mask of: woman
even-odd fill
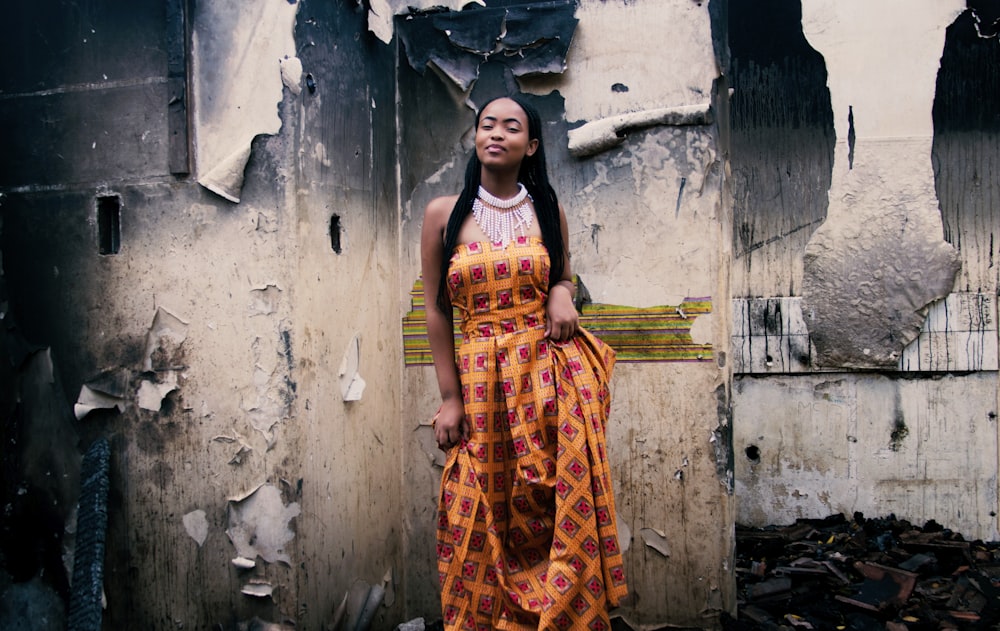
[[[461,195],[434,199],[427,206],[420,240],[428,334],[442,401],[433,427],[439,447],[448,451],[440,494],[437,552],[445,629],[610,629],[608,612],[627,592],[618,542],[604,432],[610,401],[609,383],[615,352],[577,325],[565,216],[547,177],[539,114],[527,102],[516,96],[488,102],[477,115],[475,146]],[[456,353],[451,308],[456,307],[461,317],[462,340]]]

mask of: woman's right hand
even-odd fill
[[[461,441],[469,439],[469,428],[465,418],[464,405],[460,399],[451,399],[444,401],[435,416],[434,425],[434,432],[439,448],[446,451]]]

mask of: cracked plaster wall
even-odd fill
[[[722,210],[718,141],[712,125],[654,125],[628,130],[623,139],[606,150],[579,159],[569,154],[569,131],[590,122],[663,108],[710,104],[717,71],[709,2],[611,4],[586,0],[575,7],[576,26],[563,72],[503,79],[508,71],[491,61],[479,66],[480,87],[469,87],[477,102],[508,84],[532,95],[543,117],[551,178],[567,211],[574,266],[596,302],[643,306],[679,303],[686,296],[712,296],[713,313],[698,317],[691,336],[725,350],[728,333],[727,313],[717,307],[728,304],[728,224]],[[626,554],[632,599],[619,613],[634,625],[703,626],[733,605],[735,595],[731,572],[733,501],[728,436],[728,369],[723,355],[717,363],[618,364],[614,380],[609,449],[623,531],[631,546]],[[403,58],[400,70],[403,281],[399,300],[409,308],[409,290],[419,271],[418,239],[423,207],[432,197],[457,191],[464,170],[473,115],[461,86],[446,75],[430,71],[420,74]],[[404,400],[417,413],[403,423],[414,438],[403,463],[406,476],[419,491],[407,505],[407,535],[411,557],[409,598],[418,611],[434,610],[437,586],[432,543],[440,459],[427,422],[439,403],[432,369],[412,366],[404,371]],[[680,42],[665,51],[663,41]]]

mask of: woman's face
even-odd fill
[[[538,146],[538,140],[529,138],[527,117],[523,109],[512,99],[502,98],[490,102],[481,112],[475,138],[476,153],[484,168],[501,170],[512,169],[516,171],[524,158],[533,155]]]

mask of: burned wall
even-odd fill
[[[301,409],[291,457],[307,473],[303,486],[302,515],[295,520],[299,552],[295,581],[298,608],[309,607],[304,618],[311,627],[334,626],[334,613],[348,593],[353,594],[345,616],[355,616],[355,594],[383,595],[371,622],[374,629],[391,629],[402,620],[407,603],[404,579],[405,559],[400,511],[405,481],[400,474],[401,454],[407,435],[400,424],[402,351],[398,335],[399,234],[395,52],[366,31],[365,14],[354,3],[301,2],[296,25],[296,40],[303,67],[303,88],[297,105],[295,171],[295,233],[300,249],[295,261],[296,327]]]
[[[20,124],[6,124],[0,184],[7,189],[28,186],[49,186],[57,188],[86,181],[153,177],[167,171],[166,109],[131,107],[134,103],[163,102],[167,90],[166,71],[167,59],[165,7],[151,3],[114,2],[100,7],[50,0],[10,8],[1,47],[8,62],[0,102],[0,117]],[[108,128],[107,120],[120,120],[120,127]]]
[[[832,110],[824,58],[808,43],[802,31],[800,0],[769,0],[765,2],[732,1],[728,4],[731,100],[729,121],[732,180],[734,246],[733,295],[742,297],[799,295],[802,283],[802,253],[810,237],[826,217],[827,198],[832,172],[834,134]]]
[[[120,183],[167,173],[167,109],[144,109],[136,104],[166,101],[166,33],[163,7],[152,3],[101,7],[60,2],[42,2],[10,8],[0,43],[9,63],[0,88],[0,119],[4,120],[5,138],[0,181],[0,210],[3,214],[2,247],[4,262],[5,361],[4,391],[16,393],[17,404],[4,407],[3,475],[4,535],[3,573],[20,585],[53,588],[63,608],[69,600],[69,570],[63,567],[64,550],[72,549],[75,506],[79,492],[80,453],[95,436],[91,428],[78,426],[71,405],[81,382],[99,371],[105,360],[131,362],[140,358],[128,332],[140,333],[119,318],[108,298],[115,293],[101,281],[113,261],[101,260],[96,229],[97,199],[115,190],[116,199],[129,198]],[[131,58],[123,58],[117,45],[135,52]],[[5,618],[1,626],[17,626],[21,621]],[[107,344],[97,341],[110,332]]]
[[[997,172],[1000,161],[1000,38],[998,34],[1000,3],[993,1],[970,1],[966,10],[948,27],[936,84],[933,108],[935,185],[941,208],[945,239],[958,250],[962,265],[956,284],[957,290],[987,294],[995,293],[998,278],[994,263],[996,256],[997,201],[1000,197]]]
[[[384,517],[399,500],[399,357],[395,335],[397,233],[393,53],[367,32],[365,12],[333,3],[122,3],[82,5],[54,0],[16,8],[4,24],[4,50],[18,62],[0,86],[0,114],[11,131],[0,188],[4,224],[2,243],[11,317],[30,343],[47,347],[64,392],[58,399],[80,441],[55,441],[68,463],[98,435],[111,438],[112,457],[105,583],[107,628],[232,628],[254,617],[313,629],[332,624],[337,607],[349,592],[386,587],[375,621],[399,620],[395,596],[400,529]],[[235,145],[246,157],[226,189],[201,183],[213,160],[203,150],[232,129],[252,130]],[[249,126],[242,114],[261,111],[267,126]],[[267,16],[272,9],[281,15],[245,24],[237,14]]]
[[[907,15],[889,41],[869,27],[855,28],[860,24],[870,25],[867,5],[814,1],[803,3],[804,29],[811,43],[826,55],[837,140],[828,216],[806,245],[804,260],[803,307],[809,314],[809,327],[819,367],[875,368],[896,366],[902,349],[918,336],[929,304],[950,294],[959,265],[956,252],[943,238],[930,158],[933,87],[947,24],[957,15],[959,3],[934,3]],[[864,48],[884,49],[880,62],[862,68]],[[891,15],[889,8],[879,7],[877,15]]]
[[[995,537],[997,436],[995,427],[997,347],[990,197],[992,188],[980,175],[991,170],[994,130],[990,86],[997,72],[986,68],[996,48],[989,31],[997,13],[982,3],[907,5],[905,20],[893,13],[897,27],[890,36],[871,27],[896,9],[811,0],[802,2],[802,32],[820,56],[812,76],[825,72],[835,134],[825,213],[805,244],[774,238],[770,256],[803,261],[799,285],[774,284],[779,275],[756,259],[734,269],[744,285],[733,303],[734,427],[739,521],[752,524],[778,523],[835,512],[894,512],[913,520],[933,519],[974,536]],[[981,472],[983,482],[964,488],[965,505],[952,492],[958,470],[969,465]],[[734,114],[734,162],[771,166],[758,147],[743,147],[748,156],[736,155],[741,132]],[[949,445],[940,456],[924,449],[943,428],[949,428]],[[750,111],[783,110],[754,95]],[[734,47],[733,73],[739,68],[739,44]],[[791,213],[809,218],[808,207],[801,205]],[[767,215],[767,202],[757,201],[760,214]],[[738,172],[734,168],[734,193],[740,190]],[[745,202],[736,194],[734,212]],[[734,110],[742,106],[734,93]]]

